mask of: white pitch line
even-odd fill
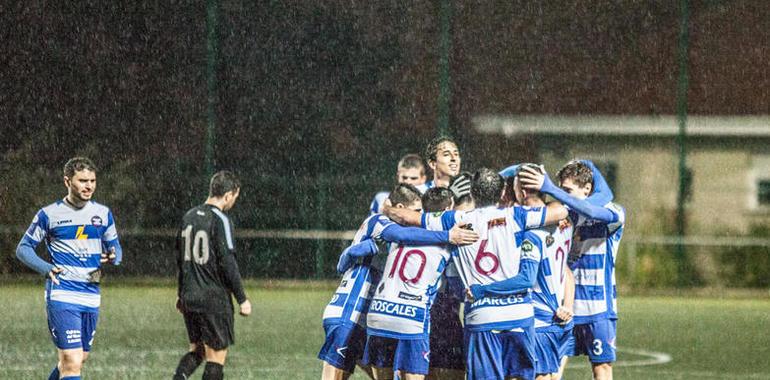
[[[647,366],[664,364],[672,361],[672,356],[666,353],[650,351],[641,349],[629,348],[617,348],[616,351],[621,352],[628,353],[633,355],[644,356],[650,359],[632,360],[620,360],[613,363],[613,367],[626,367]],[[579,360],[574,357],[570,359],[568,368],[583,368],[589,365],[581,360],[580,364],[576,363]]]

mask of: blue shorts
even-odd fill
[[[353,373],[356,363],[362,358],[364,346],[366,342],[366,333],[364,329],[357,325],[325,325],[324,328],[326,336],[325,341],[318,355],[319,359],[324,361],[337,368],[349,373]]]
[[[53,307],[49,304],[47,307],[47,318],[49,331],[53,342],[58,349],[71,349],[82,348],[84,352],[89,352],[93,343],[98,320],[98,312],[87,312],[74,309]]]
[[[430,362],[430,350],[428,338],[411,340],[391,338],[369,335],[367,341],[363,361],[364,364],[368,364],[380,368],[393,368],[394,371],[401,371],[411,374],[420,374],[427,375]]]
[[[559,331],[552,330],[550,331],[536,332],[535,354],[537,359],[535,367],[535,372],[537,375],[557,373],[559,369],[561,359],[564,355],[562,353],[570,340],[572,330],[570,329]]]
[[[465,371],[464,335],[463,328],[458,313],[459,301],[456,301],[445,292],[439,292],[431,309],[431,328],[430,337],[431,359],[431,368],[437,368],[458,370]]]
[[[605,319],[585,324],[575,325],[573,329],[574,343],[574,347],[568,354],[571,356],[588,355],[591,363],[608,363],[616,361],[616,320]]]
[[[519,377],[523,379],[534,379],[535,354],[534,356],[535,335],[534,328],[530,327],[520,331],[495,332],[489,331],[474,332],[468,331],[465,336],[467,350],[467,368],[466,373],[468,379],[483,380],[492,380],[503,379],[507,377]]]

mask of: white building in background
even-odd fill
[[[552,174],[567,161],[574,158],[586,158],[594,160],[605,173],[616,195],[616,200],[628,209],[630,233],[634,235],[668,235],[674,233],[679,177],[678,125],[676,116],[632,116],[614,115],[576,116],[554,115],[484,115],[473,118],[473,125],[477,133],[503,136],[508,139],[527,139],[535,144],[535,155]],[[749,234],[753,227],[770,228],[770,116],[689,116],[687,120],[686,163],[690,178],[686,187],[687,234],[699,236]]]

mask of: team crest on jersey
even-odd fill
[[[97,227],[101,227],[103,223],[102,218],[96,215],[91,218],[91,222],[93,226]]]
[[[528,240],[524,240],[521,246],[522,251],[525,252],[531,252],[534,248],[534,246],[532,242]]]
[[[555,239],[552,234],[550,234],[546,237],[545,242],[547,247],[550,247],[555,241]]]

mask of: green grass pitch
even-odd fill
[[[619,304],[621,318],[618,325],[619,361],[614,369],[617,379],[770,379],[770,302],[766,296],[759,299],[649,296],[639,297],[621,297]],[[321,365],[315,356],[322,342],[321,313],[335,287],[331,282],[249,282],[246,289],[254,305],[254,315],[248,318],[236,317],[236,345],[232,347],[225,370],[226,379],[319,379]],[[127,280],[114,278],[103,287],[103,303],[94,349],[83,373],[84,379],[168,379],[187,346],[182,320],[174,308],[175,288],[170,280]],[[55,350],[47,335],[42,284],[5,278],[0,281],[0,379],[45,379],[55,362]],[[586,358],[574,358],[565,379],[590,379]],[[193,376],[200,379],[202,368]]]

